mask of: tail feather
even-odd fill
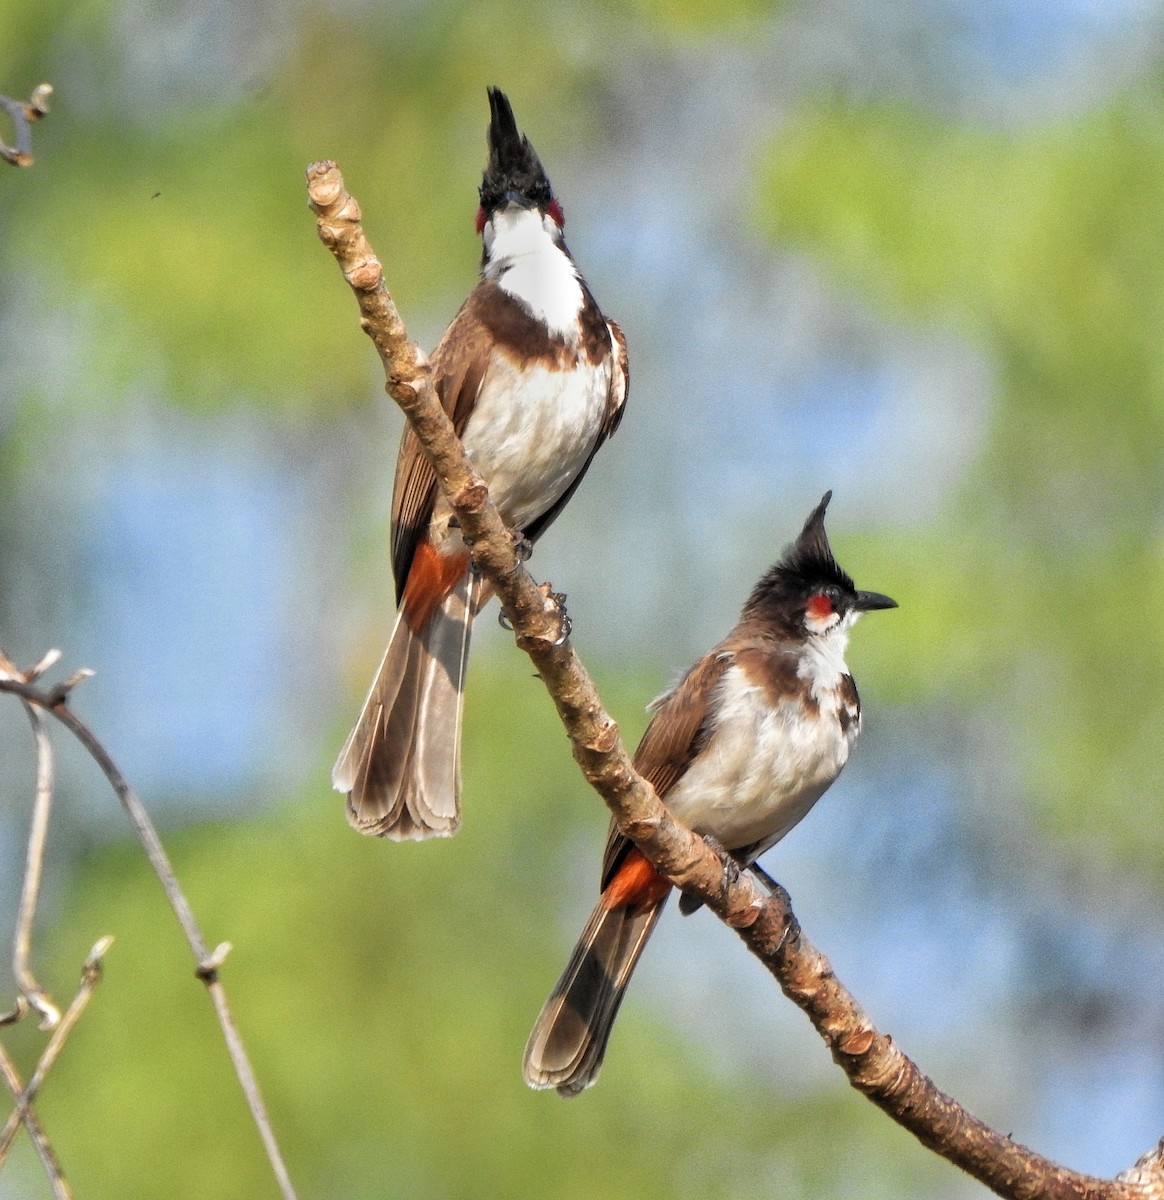
[[[332,773],[333,787],[348,794],[348,820],[362,833],[402,840],[452,835],[460,825],[460,742],[464,676],[469,650],[472,618],[479,606],[479,583],[468,571],[417,633],[399,613],[388,646],[360,716],[340,754]]]
[[[631,905],[609,908],[604,898],[594,910],[561,977],[539,1015],[524,1052],[523,1072],[527,1085],[537,1089],[555,1088],[564,1097],[574,1096],[596,1081],[612,1028],[633,971],[665,904],[667,892],[646,907]]]

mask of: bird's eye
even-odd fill
[[[564,211],[559,201],[554,199],[549,202],[547,209],[547,213],[554,221],[560,229],[564,228],[565,220]]]
[[[482,205],[477,211],[475,224],[477,234],[480,235],[483,231],[487,219],[485,210]]]

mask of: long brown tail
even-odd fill
[[[661,915],[670,887],[644,905],[633,902],[610,907],[610,888],[595,908],[562,975],[538,1017],[524,1052],[523,1071],[526,1082],[535,1089],[555,1088],[564,1097],[574,1096],[596,1081],[613,1024],[630,978],[650,935]]]
[[[402,610],[361,714],[339,756],[332,773],[333,787],[348,794],[347,814],[350,823],[362,833],[399,840],[417,840],[454,834],[460,825],[460,731],[463,702],[463,684],[470,643],[471,621],[478,607],[480,580],[467,571],[449,594],[442,599],[418,633],[412,629]]]

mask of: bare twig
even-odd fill
[[[995,1132],[943,1093],[870,1022],[851,993],[836,978],[826,958],[803,936],[782,888],[766,894],[750,874],[733,872],[701,838],[677,823],[634,769],[615,725],[569,643],[559,644],[560,615],[548,589],[537,587],[514,554],[514,545],[435,396],[426,360],[409,338],[383,280],[383,269],[360,227],[360,210],[333,162],[318,162],[307,169],[308,192],[321,240],[335,256],[359,303],[362,325],[384,362],[387,391],[406,413],[452,505],[476,566],[496,589],[519,646],[528,653],[554,701],[571,740],[575,757],[624,830],[658,869],[732,925],[789,996],[808,1015],[852,1083],[926,1145],[1003,1196],[1024,1200],[1043,1197],[1053,1200],[1157,1198],[1164,1183],[1161,1154],[1149,1155],[1118,1181],[1104,1181],[1076,1174]]]
[[[39,1122],[30,1100],[24,1107],[23,1122],[40,1158],[53,1190],[54,1200],[71,1200],[72,1193],[65,1179],[60,1163]],[[12,1060],[4,1047],[0,1043],[0,1072],[10,1093],[19,1103],[25,1091],[25,1086]]]
[[[18,994],[12,1009],[4,1013],[0,1013],[0,1027],[13,1025],[24,1019],[27,1015],[30,1007],[26,999],[22,994]]]
[[[44,719],[34,707],[26,704],[25,709],[31,724],[36,745],[38,765],[36,795],[26,854],[26,866],[14,936],[13,951],[13,971],[18,987],[29,1003],[41,1016],[41,1028],[47,1030],[55,1028],[61,1020],[60,1011],[36,980],[29,965],[31,935],[39,893],[52,800],[54,775],[52,747],[44,725]]]
[[[28,101],[19,101],[0,95],[0,107],[6,111],[11,119],[15,130],[15,145],[10,146],[0,139],[0,158],[15,166],[24,167],[31,166],[34,160],[31,150],[31,125],[48,113],[50,98],[53,92],[53,87],[45,82],[34,88]]]
[[[29,965],[31,937],[39,894],[53,791],[54,765],[52,747],[44,726],[44,719],[34,706],[25,702],[24,707],[31,724],[37,751],[37,787],[26,854],[26,866],[13,942],[13,967],[14,977],[21,994],[40,1015],[42,1029],[51,1030],[60,1022],[60,1011],[37,981]],[[21,673],[0,651],[0,675],[30,683],[59,658],[59,651],[50,651],[33,667]]]
[[[81,670],[46,692],[0,669],[0,692],[9,692],[50,715],[71,732],[101,770],[120,801],[164,891],[196,961],[196,975],[207,987],[235,1070],[284,1200],[295,1200],[295,1192],[273,1132],[260,1089],[217,973],[230,945],[224,943],[211,953],[203,936],[146,809],[98,738],[67,704],[72,688],[92,672]]]
[[[56,1061],[68,1038],[87,1006],[92,994],[102,977],[102,958],[112,944],[114,938],[107,936],[102,938],[93,946],[83,966],[81,982],[76,995],[54,1030],[29,1081],[19,1096],[17,1106],[0,1132],[0,1167],[5,1161],[16,1133],[29,1110],[31,1104]]]

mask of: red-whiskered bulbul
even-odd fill
[[[438,396],[505,522],[531,544],[551,524],[574,493],[601,443],[616,431],[625,404],[628,380],[625,340],[617,324],[604,318],[563,241],[564,213],[529,139],[520,134],[508,99],[498,88],[489,88],[488,160],[479,192],[477,228],[483,239],[481,278],[431,354],[432,377]],[[491,594],[470,568],[468,552],[427,459],[410,427],[400,444],[392,508],[392,549],[398,611],[389,644],[357,723],[340,753],[331,778],[336,789],[348,793],[348,819],[362,833],[403,840],[452,835],[460,825],[460,722],[471,622]]]
[[[858,590],[833,557],[823,523],[830,491],[811,514],[794,544],[756,585],[734,630],[651,705],[655,713],[636,751],[634,765],[678,819],[695,831],[714,838],[742,865],[750,864],[802,819],[844,767],[860,728],[860,699],[844,658],[849,629],[863,612],[897,606],[885,595]],[[525,1049],[523,1068],[528,1085],[573,1096],[596,1081],[609,1035],[632,973],[673,887],[612,823],[603,864],[600,898],[561,977],[542,1010]],[[686,912],[699,905],[680,904]]]

